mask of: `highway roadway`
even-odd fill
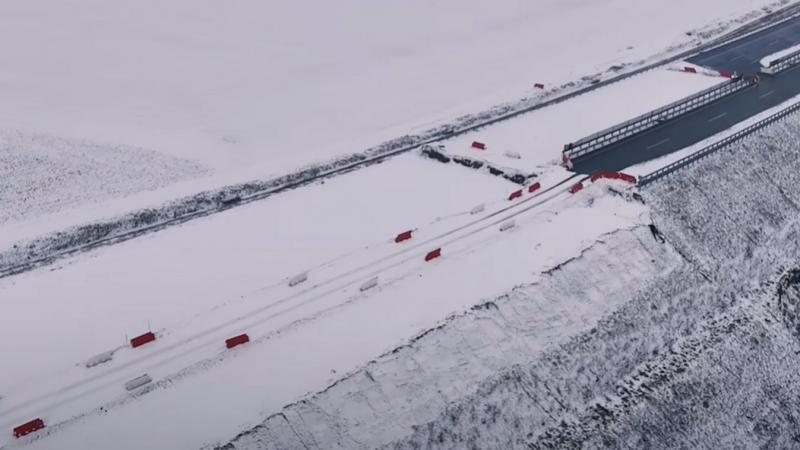
[[[727,129],[744,120],[800,94],[800,64],[776,75],[760,75],[760,83],[718,101],[612,145],[604,149],[573,160],[574,171],[587,174],[608,170],[615,171],[671,153],[696,143]],[[759,59],[783,49],[800,43],[800,18],[795,18],[728,44],[699,54],[688,61],[714,69],[749,75],[759,74]],[[687,73],[686,76],[702,76]]]

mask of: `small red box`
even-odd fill
[[[476,141],[472,141],[474,142],[471,145],[471,147],[477,149],[484,150],[486,149],[486,145],[484,143]]]
[[[536,182],[529,186],[528,191],[530,193],[532,193],[540,189],[541,187],[540,183],[538,182]]]
[[[412,230],[409,230],[398,234],[395,239],[395,242],[398,243],[402,242],[406,240],[411,239],[412,235]]]
[[[441,248],[437,248],[437,249],[430,251],[425,257],[425,262],[430,261],[437,258],[441,256]]]
[[[509,201],[513,200],[522,196],[522,190],[518,190],[511,193],[508,198]]]
[[[131,339],[130,341],[132,349],[156,340],[156,336],[152,332],[148,332],[144,334]]]
[[[246,334],[242,334],[237,336],[230,338],[225,341],[227,349],[230,349],[239,345],[245,344],[245,343],[249,342],[249,336]]]
[[[45,427],[44,423],[41,418],[37,418],[24,424],[17,427],[13,430],[15,438],[19,438],[28,434],[32,433]]]

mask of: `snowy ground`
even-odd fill
[[[646,188],[643,194],[666,241],[661,243],[645,228],[611,235],[534,286],[525,286],[427,332],[408,346],[386,354],[336,385],[287,408],[233,440],[225,449],[300,448],[371,448],[388,444],[386,448],[648,448],[756,446],[790,448],[797,444],[798,396],[798,273],[797,266],[800,194],[796,166],[798,124],[795,115]],[[567,298],[571,307],[552,316],[558,306],[543,307],[553,295],[562,308]],[[557,330],[573,330],[568,340]]]
[[[1,4],[0,8],[0,52],[5,56],[0,84],[2,135],[44,136],[59,142],[84,142],[95,148],[139,148],[173,157],[214,171],[214,175],[186,186],[98,205],[102,199],[155,188],[166,184],[120,183],[138,177],[136,168],[115,170],[117,185],[101,185],[87,178],[85,188],[107,190],[95,196],[75,196],[57,204],[65,211],[21,224],[16,229],[59,227],[147,206],[212,186],[281,174],[307,164],[358,151],[397,136],[424,130],[458,116],[542,92],[531,87],[541,81],[549,90],[616,67],[636,64],[714,36],[785,1],[749,0],[664,3],[625,0],[579,1],[566,6],[558,0],[492,3],[449,0],[432,5],[422,0],[378,7],[366,0],[347,0],[334,6],[285,1],[265,3],[249,0],[222,8],[213,1],[163,3],[150,0],[129,6],[95,0],[69,3],[50,1]],[[62,178],[68,168],[87,163],[83,161],[40,173],[44,180]],[[82,157],[68,147],[47,150],[64,153],[57,160]],[[43,197],[33,203],[49,205],[40,212],[53,212],[54,199]],[[101,165],[120,168],[124,162],[105,159]],[[76,215],[70,212],[82,202],[87,202]],[[25,154],[11,154],[24,162]],[[85,170],[86,176],[103,170]]]
[[[308,394],[319,391],[441,321],[519,286],[541,281],[542,273],[582,254],[619,229],[636,229],[637,240],[647,238],[648,209],[633,199],[624,184],[600,182],[573,196],[565,191],[576,179],[554,165],[562,143],[708,86],[716,79],[664,71],[654,71],[546,110],[445,143],[447,148],[471,154],[465,143],[479,137],[491,145],[484,155],[518,168],[535,169],[543,190],[510,203],[508,194],[520,186],[452,164],[446,166],[412,153],[355,172],[1,281],[0,297],[17,318],[0,328],[0,356],[15,361],[0,373],[0,432],[39,415],[50,425],[38,438],[16,440],[0,433],[0,449],[32,444],[29,448],[192,448],[225,441]],[[52,10],[44,19],[34,11],[42,5],[6,5],[13,27],[51,25],[30,44],[44,52],[60,52],[65,44],[82,49],[62,77],[25,78],[23,68],[54,69],[63,59],[33,58],[14,47],[11,69],[0,82],[14,91],[0,113],[10,130],[35,130],[58,142],[110,142],[155,150],[188,178],[210,167],[220,174],[277,173],[305,162],[353,150],[516,95],[526,89],[535,68],[536,80],[551,83],[660,52],[669,44],[689,40],[677,26],[700,27],[719,16],[717,0],[694,6],[688,19],[677,6],[613,0],[564,6],[563,2],[519,3],[500,9],[469,2],[454,12],[444,6],[421,18],[409,4],[362,29],[345,19],[372,9],[366,2],[353,0],[325,15],[309,15],[302,2],[276,12],[277,6],[248,3],[221,13],[208,1],[190,9],[164,4],[156,21],[149,2],[125,9],[104,3],[71,5],[72,22]],[[554,342],[586,329],[618,304],[597,299],[576,312],[556,301],[541,304]],[[576,17],[606,17],[625,7],[627,28],[587,22],[580,33],[569,27]],[[146,371],[157,383],[136,396],[126,393],[121,385]],[[134,350],[125,347],[126,339],[150,327],[160,335],[156,343]],[[255,342],[231,353],[224,350],[223,339],[247,331]],[[765,2],[725,2],[726,21]],[[114,361],[89,369],[82,366],[89,357],[114,349]],[[300,40],[308,26],[330,31],[323,43]],[[597,114],[594,110],[623,91],[630,100]],[[287,40],[263,40],[263,21],[268,14],[272,28]],[[111,66],[101,81],[86,76],[93,63]],[[414,239],[398,246],[391,238],[405,229],[415,229]],[[421,25],[402,41],[403,14]],[[287,279],[308,269],[309,281],[291,289]],[[378,288],[361,294],[357,288],[372,276],[379,276]],[[391,22],[378,42],[358,38]],[[644,278],[665,268],[643,260],[640,268]],[[427,264],[422,256],[441,245],[443,257]],[[330,46],[346,44],[355,51],[331,57]],[[373,89],[397,85],[390,102]],[[558,32],[569,37],[557,52],[551,45]],[[188,30],[167,28],[180,13]],[[557,126],[562,120],[581,117],[575,128]],[[65,196],[68,205],[102,198],[78,198]],[[513,217],[516,227],[502,232],[498,228]],[[413,45],[411,41],[447,42],[429,46]],[[358,66],[364,59],[377,60],[375,67]],[[594,45],[567,45],[589,37]],[[659,102],[638,93],[657,91]],[[486,210],[472,215],[469,210],[482,203]],[[418,71],[396,70],[413,62]],[[290,72],[296,85],[279,78]],[[502,155],[511,148],[521,159]],[[291,13],[308,20],[290,22]],[[51,105],[43,112],[45,94]]]
[[[579,253],[606,232],[641,224],[646,218],[641,204],[612,194],[607,188],[625,189],[625,185],[600,183],[575,196],[565,193],[568,183],[549,191],[561,178],[542,178],[543,192],[510,203],[506,198],[511,184],[497,177],[484,177],[455,166],[440,166],[412,154],[329,182],[215,216],[79,258],[53,270],[39,271],[5,280],[0,288],[22,319],[3,330],[4,342],[16,342],[1,349],[5,355],[49,355],[42,358],[23,358],[3,374],[5,412],[0,413],[0,427],[8,428],[30,416],[44,415],[57,432],[59,423],[66,421],[64,429],[41,441],[42,448],[74,448],[107,445],[162,448],[189,448],[224,439],[306,393],[324,387],[341,373],[351,371],[448,315],[536,278],[539,273]],[[148,322],[161,338],[152,346],[135,350],[121,348],[110,363],[90,369],[80,366],[92,355],[124,345],[123,337],[146,331]],[[129,404],[121,384],[146,371],[163,386]],[[256,342],[216,364],[224,356],[223,339],[247,331]],[[219,419],[218,404],[237,405],[222,421],[197,432],[197,424]],[[292,289],[285,285],[288,277],[309,269],[309,282]],[[410,243],[398,246],[390,238],[409,227],[417,233]],[[376,274],[381,278],[376,291],[358,294],[358,286]],[[421,260],[428,250],[442,246],[443,257],[429,264]],[[169,424],[172,433],[151,433],[145,431],[158,424]],[[486,203],[486,211],[476,216],[467,213],[477,203]],[[502,233],[498,228],[514,215],[514,229]],[[100,405],[111,409],[108,418],[96,418]],[[415,184],[409,185],[404,173],[415,172]],[[259,396],[240,388],[245,385],[258,390]],[[294,221],[273,220],[292,213]],[[568,242],[562,239],[565,229],[571,230]],[[351,198],[346,205],[336,201],[344,196]],[[176,411],[186,415],[184,420],[174,418]],[[11,337],[27,335],[23,343]],[[355,227],[353,217],[365,218]]]

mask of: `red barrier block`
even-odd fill
[[[544,89],[544,84],[540,83],[536,83],[535,82],[534,87],[540,89]]]
[[[631,175],[619,172],[599,172],[591,175],[591,181],[594,182],[599,179],[618,179],[635,184],[637,179]]]
[[[578,192],[583,189],[584,185],[580,182],[579,182],[569,188],[569,192],[570,194],[574,194]]]
[[[684,71],[690,73],[697,73],[697,70],[695,68],[686,66],[685,68],[684,66]]]
[[[721,77],[728,78],[733,78],[733,74],[732,72],[724,71],[720,71],[719,74]]]
[[[535,182],[528,187],[528,192],[531,193],[532,193],[540,189],[541,187],[540,183],[539,182]]]
[[[398,234],[395,239],[395,242],[398,243],[411,239],[413,230],[409,230]]]
[[[433,250],[426,254],[425,259],[426,263],[427,262],[437,258],[441,256],[441,248],[436,248],[438,249]]]
[[[620,178],[620,174],[616,172],[599,172],[592,175],[590,181],[594,182],[599,179],[618,179]]]
[[[522,196],[522,190],[518,190],[513,192],[509,195],[508,200],[511,201]]]
[[[17,427],[13,429],[13,431],[15,438],[19,438],[28,434],[32,433],[45,427],[45,425],[42,419],[37,418]]]
[[[486,145],[484,143],[477,141],[473,141],[471,145],[471,147],[477,149],[484,150],[486,149]]]
[[[243,334],[230,338],[225,341],[226,345],[226,348],[230,349],[243,344],[249,342],[249,336],[246,334]]]
[[[156,340],[156,336],[151,331],[140,336],[135,337],[130,340],[131,348],[135,348]]]

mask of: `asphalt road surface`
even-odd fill
[[[775,75],[761,75],[759,84],[739,92],[612,145],[604,149],[573,160],[574,171],[587,174],[601,171],[615,171],[671,153],[703,140],[729,128],[733,125],[800,94],[800,64]],[[760,58],[800,43],[800,18],[796,18],[720,47],[702,53],[690,59],[692,63],[719,70],[734,71],[744,75],[758,74]]]

